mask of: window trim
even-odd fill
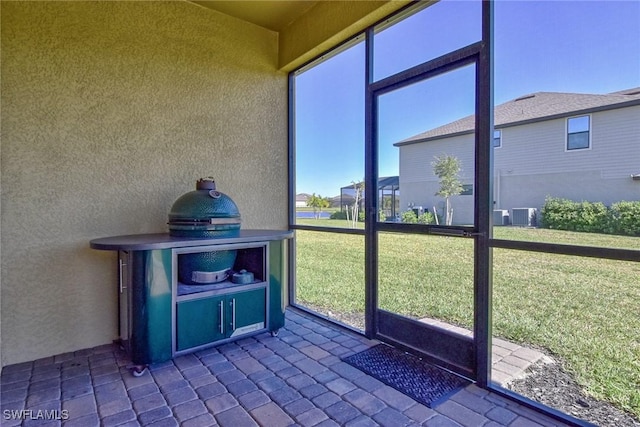
[[[587,150],[591,150],[592,146],[592,114],[583,114],[581,115],[573,116],[565,118],[565,152],[573,152]],[[569,126],[569,121],[572,119],[584,118],[582,117],[587,117],[589,122],[588,125],[588,147],[569,148],[569,135],[570,137]],[[574,132],[570,134],[574,134],[581,132]]]
[[[496,129],[494,128],[493,134],[492,145],[494,149],[503,147],[502,146],[502,129]],[[499,142],[498,145],[495,145],[495,141],[497,138]],[[499,134],[498,138],[495,137],[496,133],[497,131]]]

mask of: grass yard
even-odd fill
[[[617,261],[501,249],[494,249],[493,312],[493,336],[544,349],[566,362],[566,367],[591,395],[611,402],[640,418],[640,263]],[[473,316],[473,240],[435,236],[384,233],[380,235],[379,301],[382,308],[416,318],[430,316],[471,329]],[[364,317],[364,236],[297,230],[297,298],[300,303],[309,305],[326,313],[340,313],[350,317]],[[545,230],[498,227],[494,232],[496,238],[519,240],[582,244],[603,247],[618,247],[640,249],[640,238]]]

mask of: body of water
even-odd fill
[[[299,218],[315,218],[315,216],[313,212],[307,211],[297,211],[296,213],[296,217]],[[326,219],[330,218],[331,213],[327,212],[321,212],[320,214],[320,218],[322,219]]]

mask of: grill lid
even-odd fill
[[[197,181],[196,190],[187,193],[177,199],[170,210],[168,223],[170,231],[179,230],[222,230],[239,229],[241,221],[240,213],[237,206],[229,196],[217,190],[213,178],[207,177]]]

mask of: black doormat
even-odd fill
[[[379,344],[371,348],[344,358],[343,361],[357,368],[430,408],[434,407],[440,402],[470,383],[470,382],[456,375],[424,361],[417,357],[383,344]]]

